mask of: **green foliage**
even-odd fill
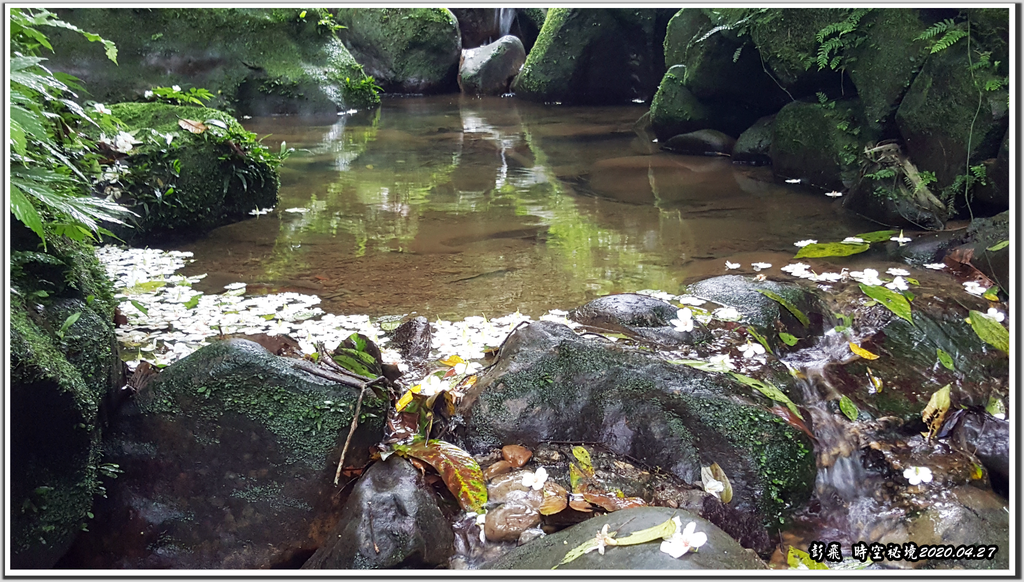
[[[992,246],[986,248],[986,250],[991,251],[998,251],[1009,246],[1009,240],[1004,240],[999,242]]]
[[[859,285],[863,293],[869,297],[877,301],[896,315],[905,320],[913,324],[910,304],[904,295],[880,285],[868,285],[861,283]]]
[[[83,312],[75,312],[67,317],[67,318],[59,329],[55,333],[59,338],[63,339],[66,333],[71,326],[79,319]]]
[[[757,390],[770,399],[784,404],[794,415],[803,420],[803,418],[796,406],[788,396],[777,387],[770,383],[763,381],[741,374],[734,372],[729,372],[729,375],[741,383]]]
[[[384,90],[376,84],[375,79],[371,76],[365,76],[357,81],[353,81],[350,77],[346,77],[344,83],[346,96],[357,102],[364,103],[370,106],[376,105],[380,103],[380,94]]]
[[[149,91],[145,91],[145,97],[151,99],[168,103],[182,105],[197,105],[205,107],[204,101],[208,101],[215,96],[208,89],[191,87],[187,92],[183,92],[179,86],[175,85],[171,87],[154,87]]]
[[[835,243],[818,243],[806,245],[800,249],[794,258],[812,258],[849,256],[867,251],[871,246],[866,243],[861,243],[853,244],[837,242]]]
[[[786,345],[791,347],[797,344],[800,339],[792,335],[784,332],[779,332],[779,337]]]
[[[757,289],[758,292],[775,301],[788,310],[792,314],[793,314],[802,325],[809,326],[810,324],[809,318],[800,310],[786,299],[771,291],[762,289]]]
[[[932,41],[928,49],[929,54],[934,54],[947,49],[960,40],[968,36],[968,32],[966,28],[966,23],[962,22],[957,22],[949,18],[936,23],[921,33],[915,40],[928,40]],[[941,38],[934,40],[941,33]]]
[[[847,418],[852,421],[856,421],[859,415],[859,411],[857,407],[849,397],[845,395],[843,395],[840,400],[839,405],[840,409]]]
[[[421,441],[408,445],[393,444],[393,450],[400,455],[419,459],[428,463],[436,469],[449,489],[456,498],[464,511],[482,513],[487,502],[487,488],[479,465],[467,452],[456,446],[444,441],[434,440]]]
[[[326,8],[314,8],[312,9],[317,19],[317,32],[321,34],[326,33],[334,33],[339,30],[348,28],[338,23],[335,19],[335,15]],[[301,11],[298,16],[299,21],[306,21],[306,19],[309,9]]]
[[[967,320],[979,338],[988,344],[1005,353],[1009,353],[1009,335],[1008,330],[995,320],[982,313],[971,310]]]
[[[815,39],[819,44],[816,60],[819,70],[829,69],[834,70],[841,68],[844,58],[848,58],[843,53],[846,49],[857,46],[864,40],[864,34],[857,34],[857,28],[862,18],[873,9],[858,8],[851,11],[844,20],[828,24],[816,34]]]
[[[954,369],[954,362],[951,356],[946,352],[940,348],[936,348],[937,357],[942,366],[951,371],[955,370]]]
[[[78,240],[110,233],[99,226],[99,222],[121,223],[120,217],[127,212],[111,200],[90,196],[91,178],[99,167],[100,156],[95,152],[96,145],[82,134],[83,126],[96,125],[94,118],[104,115],[98,106],[95,112],[87,113],[74,99],[78,81],[71,76],[53,73],[41,64],[47,59],[38,56],[40,49],[53,50],[46,36],[36,28],[41,26],[58,27],[80,32],[90,40],[104,43],[109,59],[116,61],[116,50],[110,42],[61,21],[46,10],[13,8],[10,13],[11,32],[10,83],[9,99],[11,114],[9,121],[11,152],[8,188],[11,194],[11,211],[17,219],[38,235],[45,246],[47,235],[66,236]]]

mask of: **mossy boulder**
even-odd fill
[[[664,32],[659,32],[659,10],[552,8],[520,74],[512,84],[517,96],[533,101],[590,104],[626,103],[635,100],[647,100],[654,92],[663,69],[662,45]]]
[[[204,87],[215,94],[211,106],[249,115],[287,114],[328,115],[354,107],[361,108],[372,105],[376,99],[345,80],[350,78],[356,85],[366,77],[361,68],[330,29],[317,24],[319,17],[311,13],[300,19],[301,9],[226,9],[184,8],[180,9],[78,8],[56,10],[62,19],[115,43],[120,55],[117,65],[107,59],[96,43],[90,43],[76,32],[59,29],[47,30],[56,52],[47,63],[50,68],[75,75],[84,81],[91,98],[105,103],[142,100],[144,92],[158,86]]]
[[[937,179],[934,190],[947,189],[966,171],[966,167],[996,156],[1008,126],[1008,103],[1006,89],[984,91],[985,84],[996,80],[996,73],[987,67],[971,72],[966,42],[961,41],[940,52],[930,55],[900,103],[895,119],[911,159],[919,170],[933,172]],[[957,192],[947,192],[943,198],[950,199],[962,191],[962,185]],[[985,49],[973,39],[972,51]]]
[[[94,495],[101,490],[97,467],[104,462],[100,446],[102,424],[101,411],[106,400],[125,383],[112,324],[114,308],[111,286],[88,244],[52,237],[48,241],[47,254],[34,254],[35,235],[28,232],[12,237],[12,290],[10,306],[10,472],[10,503],[11,567],[16,568],[51,568],[66,551],[82,528],[88,525]]]
[[[341,450],[349,429],[359,389],[337,384],[294,367],[294,359],[275,356],[254,342],[238,339],[214,343],[167,367],[124,405],[105,437],[106,459],[119,465],[125,473],[109,486],[109,495],[95,506],[96,523],[72,551],[77,566],[92,568],[264,568],[289,564],[318,548],[337,521],[340,504],[333,480]],[[360,467],[367,460],[367,448],[381,438],[384,403],[369,393],[363,398],[360,423],[346,457],[346,465]]]
[[[276,206],[279,178],[277,170],[250,147],[248,151],[242,150],[229,135],[245,131],[231,115],[214,109],[149,103],[124,103],[111,105],[112,114],[120,119],[142,144],[135,146],[126,159],[130,173],[121,182],[127,187],[117,200],[139,216],[129,218],[130,228],[116,226],[111,228],[122,240],[142,244],[158,239],[189,237],[200,235],[218,226],[248,218],[251,210]],[[196,121],[208,126],[200,135],[180,127],[180,120]],[[166,135],[172,135],[171,144],[166,143]],[[214,122],[229,128],[214,127]],[[155,136],[148,130],[154,130],[161,135]]]
[[[786,89],[792,97],[797,99],[812,94],[823,86],[839,86],[840,73],[826,69],[821,72],[816,62],[819,46],[816,34],[830,24],[844,20],[850,9],[814,9],[800,8],[771,10],[765,15],[756,16],[749,22],[750,36],[765,66],[778,83]],[[721,13],[728,14],[728,10],[720,10]]]
[[[867,14],[860,22],[857,34],[864,34],[863,41],[849,49],[847,58],[849,62],[848,73],[863,104],[866,122],[878,130],[891,125],[900,102],[926,58],[926,41],[916,39],[926,27],[917,10],[876,8]]]
[[[347,27],[337,33],[355,58],[387,93],[440,93],[457,91],[456,79],[462,47],[462,41],[458,21],[453,13],[446,8],[353,8],[339,10],[338,21]]]
[[[710,340],[710,335],[701,322],[693,321],[693,330],[686,332],[676,330],[670,322],[677,317],[679,309],[661,300],[645,295],[626,293],[601,297],[571,311],[568,317],[589,329],[602,333],[619,333],[624,334],[635,340],[665,347],[673,347],[685,344],[701,343]]]
[[[791,102],[778,112],[772,125],[771,145],[769,150],[775,176],[781,179],[800,178],[803,183],[827,190],[843,190],[855,183],[859,173],[858,157],[866,144],[872,143],[877,135],[870,131],[863,122],[861,105],[857,99],[847,99],[840,101],[829,101],[825,103],[804,101]]]
[[[801,504],[810,493],[816,472],[811,443],[806,436],[766,409],[771,403],[729,378],[618,349],[596,341],[581,338],[564,325],[539,321],[514,332],[502,347],[496,365],[480,378],[459,407],[467,422],[460,434],[470,452],[478,453],[513,442],[529,447],[548,441],[599,442],[618,454],[628,455],[669,472],[690,483],[700,481],[700,467],[716,461],[728,475],[734,490],[733,507],[759,517],[769,528],[779,523],[785,508]]]
[[[623,510],[595,517],[554,534],[543,537],[516,548],[493,563],[486,565],[486,569],[514,569],[549,570],[557,566],[557,570],[689,570],[693,569],[712,570],[755,570],[768,568],[754,552],[745,549],[734,539],[710,522],[686,510],[660,507],[644,507]],[[696,524],[695,531],[707,534],[707,541],[697,552],[690,552],[677,559],[661,551],[660,541],[612,548],[604,555],[594,552],[589,552],[564,565],[559,565],[567,553],[589,541],[607,525],[608,531],[618,532],[615,537],[622,539],[635,532],[660,525],[678,516],[684,528],[692,521]]]
[[[714,31],[715,26],[702,9],[681,9],[669,22],[664,44],[666,66],[682,65],[686,68],[683,78],[684,84],[696,98],[716,111],[716,116],[734,117],[744,128],[760,117],[778,110],[790,99],[764,71],[758,52],[742,40]]]
[[[651,128],[659,140],[666,140],[675,135],[693,132],[702,129],[708,129],[718,125],[712,110],[695,97],[685,85],[686,68],[682,65],[674,65],[666,72],[651,103],[650,116]]]

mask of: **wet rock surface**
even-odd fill
[[[315,550],[338,520],[334,469],[351,417],[351,408],[358,391],[293,368],[292,359],[274,356],[253,341],[231,340],[210,345],[168,367],[125,405],[106,436],[104,461],[119,465],[124,474],[108,484],[108,498],[98,500],[93,511],[97,517],[89,532],[82,534],[62,564],[67,567],[104,568],[264,568],[291,564]],[[348,454],[347,464],[359,466],[367,459],[366,448],[379,440],[381,421],[368,418],[361,423]],[[375,410],[374,397],[364,397],[362,412]]]
[[[694,321],[692,330],[687,332],[676,330],[670,322],[677,317],[679,309],[663,301],[644,295],[626,293],[601,297],[573,310],[568,317],[590,329],[601,332],[621,333],[638,340],[668,346],[698,343],[707,339],[708,333],[702,324]]]
[[[506,35],[492,43],[473,49],[464,50],[460,62],[458,84],[463,93],[473,95],[499,95],[506,92],[512,79],[518,74],[526,58],[526,52],[520,40],[514,36]]]
[[[591,519],[566,530],[534,540],[510,552],[486,569],[526,569],[549,570],[560,562],[568,551],[592,539],[607,524],[609,531],[618,531],[617,537],[624,537],[635,531],[658,525],[676,516],[680,517],[684,527],[691,521],[696,522],[696,531],[704,532],[708,539],[698,552],[690,552],[677,559],[660,551],[660,542],[606,548],[605,553],[591,552],[557,569],[685,570],[690,569],[765,569],[765,565],[752,551],[744,549],[734,540],[708,521],[685,510],[652,507],[623,510]]]
[[[396,455],[370,466],[359,480],[339,516],[337,526],[327,535],[323,544],[301,568],[306,569],[371,569],[394,568],[431,568],[445,565],[452,550],[453,536],[451,526],[438,507],[438,499],[412,464]]]
[[[653,466],[658,466],[690,483],[700,480],[700,466],[716,462],[727,472],[735,492],[734,506],[746,512],[756,512],[768,523],[777,519],[783,505],[798,503],[808,494],[813,473],[810,442],[805,435],[754,402],[748,392],[729,379],[684,366],[671,365],[640,354],[627,353],[596,341],[579,338],[564,325],[540,321],[517,330],[502,347],[497,362],[471,389],[459,409],[467,421],[461,435],[472,453],[514,441],[529,446],[548,441],[580,441],[601,443],[620,454],[629,455]]]

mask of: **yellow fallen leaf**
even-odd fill
[[[452,355],[447,358],[439,360],[440,363],[444,365],[449,367],[453,367],[458,364],[466,362],[462,358],[457,355]]]
[[[880,357],[878,355],[874,354],[852,342],[849,342],[849,345],[852,351],[857,355],[865,359],[872,360],[878,359]]]
[[[867,371],[868,377],[870,381],[876,392],[880,393],[883,388],[883,381],[879,378],[873,374],[872,370],[868,366]]]
[[[420,385],[417,384],[406,391],[396,404],[396,412],[400,412],[411,402],[413,398],[413,394],[419,393],[421,389]]]
[[[949,384],[932,394],[928,404],[922,412],[922,419],[929,429],[926,437],[929,442],[941,428],[947,412],[951,404],[950,393],[950,385]]]

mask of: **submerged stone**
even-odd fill
[[[599,298],[573,310],[568,317],[590,329],[606,332],[621,333],[640,341],[653,343],[665,347],[699,343],[708,339],[709,335],[702,323],[693,320],[693,330],[684,332],[675,329],[670,322],[677,317],[679,309],[663,301],[644,295],[624,293]]]

